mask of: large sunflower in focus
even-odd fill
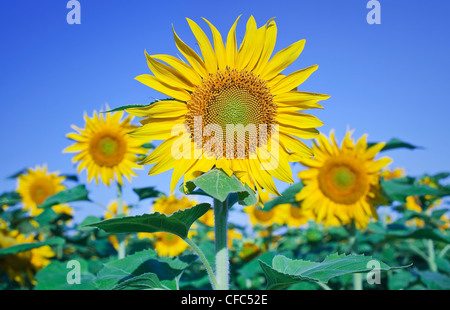
[[[272,56],[276,42],[277,28],[275,21],[270,20],[259,29],[252,15],[248,20],[242,43],[238,46],[236,40],[237,19],[231,28],[224,43],[221,35],[213,25],[205,19],[212,33],[212,43],[205,33],[194,21],[187,19],[199,46],[201,56],[182,41],[174,31],[175,44],[186,61],[167,55],[146,55],[148,66],[154,75],[146,74],[135,77],[138,81],[172,98],[168,100],[162,100],[145,107],[137,107],[126,109],[130,114],[144,118],[142,125],[131,133],[132,137],[142,139],[144,143],[153,140],[164,140],[141,164],[154,164],[148,174],[153,175],[173,169],[171,184],[172,191],[183,175],[185,182],[214,167],[222,169],[230,176],[234,175],[255,190],[264,189],[279,196],[273,178],[293,184],[292,174],[289,164],[303,157],[312,157],[313,153],[300,139],[314,138],[319,132],[314,128],[322,125],[322,121],[302,111],[313,108],[323,108],[316,102],[329,98],[327,95],[297,91],[297,87],[301,84],[317,69],[317,65],[296,71],[287,75],[281,73],[295,61],[303,50],[305,39],[296,42]],[[240,127],[249,130],[231,132],[227,140],[227,129]],[[175,125],[179,125],[175,133],[171,132]]]
[[[137,176],[131,168],[142,168],[136,163],[138,159],[137,154],[145,154],[146,150],[139,141],[129,136],[127,133],[136,127],[130,124],[132,117],[128,117],[121,121],[124,112],[116,113],[102,113],[98,114],[95,110],[92,119],[85,115],[86,128],[82,129],[72,125],[72,128],[78,132],[66,134],[68,138],[75,141],[76,143],[66,148],[63,152],[78,152],[73,158],[73,162],[79,162],[78,170],[79,174],[86,167],[89,183],[94,177],[97,184],[100,178],[104,184],[109,185],[116,177],[119,184],[123,185],[123,175],[131,182],[131,176]]]
[[[310,169],[299,172],[298,176],[306,185],[295,198],[302,203],[302,207],[307,210],[312,209],[318,222],[323,222],[327,225],[331,225],[336,222],[336,218],[343,224],[350,224],[353,220],[358,228],[365,228],[372,217],[377,219],[377,213],[372,202],[375,197],[381,169],[391,162],[390,158],[373,159],[385,144],[381,143],[368,147],[365,134],[355,144],[351,136],[353,132],[347,132],[341,146],[338,146],[332,130],[329,141],[323,134],[319,136],[313,147],[315,159],[303,159],[299,162]]]

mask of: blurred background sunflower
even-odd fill
[[[71,126],[76,132],[68,133],[67,137],[76,143],[66,148],[63,152],[73,152],[77,153],[73,158],[73,162],[78,164],[78,174],[84,169],[87,169],[88,183],[94,178],[98,185],[99,179],[108,186],[116,179],[119,185],[123,185],[123,177],[126,177],[131,183],[131,176],[138,175],[131,169],[138,169],[142,168],[136,162],[138,159],[138,154],[145,154],[146,150],[139,141],[130,137],[127,133],[135,127],[130,123],[133,117],[129,116],[122,120],[124,112],[116,113],[97,113],[95,110],[91,119],[85,113],[85,128],[79,128],[74,125]]]
[[[298,176],[306,186],[295,196],[305,210],[313,210],[316,220],[330,226],[337,219],[344,225],[355,223],[357,228],[365,228],[371,219],[379,219],[372,199],[376,196],[381,170],[392,161],[386,157],[375,160],[376,156],[386,143],[378,143],[369,147],[364,134],[356,143],[352,137],[352,131],[348,131],[340,146],[338,145],[334,135],[334,131],[331,131],[329,139],[321,134],[314,143],[313,150],[315,155],[314,159],[302,159],[300,163],[309,169],[298,172]]]

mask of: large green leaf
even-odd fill
[[[37,273],[36,277],[37,283],[35,287],[36,290],[94,290],[96,287],[94,282],[95,276],[88,271],[88,264],[83,258],[78,258],[75,260],[79,263],[80,269],[80,283],[69,283],[68,279],[70,271],[74,271],[74,267],[67,262],[53,261],[48,265]]]
[[[404,229],[394,230],[386,230],[385,235],[388,240],[395,239],[429,239],[446,243],[450,243],[450,236],[446,235],[436,228],[432,229],[433,228],[421,228],[417,229],[408,229],[402,230]]]
[[[301,260],[293,260],[279,254],[273,258],[272,267],[260,260],[260,264],[265,274],[268,281],[268,289],[284,289],[291,285],[300,281],[309,281],[326,283],[332,278],[348,274],[366,272],[373,270],[368,263],[374,259],[370,256],[358,255],[348,255],[342,254],[340,255],[336,253],[326,257],[321,263]],[[382,262],[378,261],[380,265],[380,271],[384,271],[406,267],[398,267],[394,268],[389,266]]]
[[[198,188],[211,197],[223,202],[225,201],[230,194],[237,193],[239,203],[246,206],[257,204],[257,198],[255,192],[246,185],[243,185],[241,181],[237,177],[233,175],[230,178],[226,173],[219,169],[214,169],[194,179],[189,181],[184,184],[187,189],[186,194],[194,193],[195,188]]]
[[[134,290],[155,289],[170,289],[162,283],[159,279],[156,274],[148,272],[124,281],[116,285],[111,289],[116,290]]]
[[[139,200],[142,200],[148,198],[154,198],[159,196],[163,194],[163,193],[157,190],[156,191],[156,187],[147,187],[143,188],[134,188],[133,191],[139,196]]]
[[[0,195],[0,205],[4,205],[11,206],[15,205],[21,201],[21,197],[20,194],[14,191],[12,192],[6,192]]]
[[[156,100],[151,102],[148,104],[140,104],[126,105],[118,107],[108,111],[102,112],[105,113],[110,113],[123,111],[127,109],[133,108],[137,108],[148,107],[148,106],[162,100]],[[161,99],[165,101],[170,100],[177,100],[173,98],[169,98],[165,99]]]
[[[18,244],[10,247],[0,249],[0,257],[3,256],[14,254],[21,252],[26,251],[44,246],[49,245],[49,246],[62,245],[65,243],[65,239],[60,237],[52,237],[40,242]]]
[[[427,271],[419,271],[415,270],[414,272],[418,274],[421,280],[429,289],[434,290],[449,290],[450,288],[450,277],[446,276],[446,275],[435,272]]]
[[[281,204],[291,203],[289,204],[295,203],[295,197],[297,193],[299,193],[304,186],[302,182],[299,182],[292,185],[291,185],[285,190],[281,193],[281,196],[275,198],[269,201],[264,204],[264,211],[268,211],[272,209],[274,207]]]
[[[427,195],[438,196],[442,197],[443,196],[450,195],[450,190],[443,188],[441,189],[422,184],[415,184],[413,180],[409,178],[399,178],[386,181],[382,180],[381,185],[384,192],[390,199],[402,202],[406,202],[406,197],[411,196],[423,196]]]
[[[187,255],[174,258],[166,258],[158,257],[156,251],[152,250],[145,250],[128,256],[122,259],[106,263],[102,269],[98,273],[95,282],[97,288],[101,290],[120,289],[125,289],[124,282],[128,280],[128,284],[135,284],[144,281],[148,285],[151,280],[155,281],[156,286],[159,283],[167,289],[176,289],[180,277],[183,272],[193,261],[198,258],[194,255]],[[153,275],[148,277],[144,274],[152,273],[156,275],[156,279]]]
[[[150,233],[159,232],[168,232],[179,236],[183,239],[187,237],[190,227],[195,221],[206,213],[211,207],[209,203],[202,203],[191,208],[178,211],[168,216],[157,212],[152,214],[148,214],[137,216],[117,218],[107,220],[100,222],[88,224],[89,227],[97,227],[111,233],[129,233],[146,232]]]
[[[393,138],[387,142],[385,146],[381,149],[381,151],[385,151],[395,149],[401,148],[414,149],[422,148],[423,147],[416,146],[406,142],[402,141],[401,140],[396,138]],[[372,143],[368,143],[368,145],[369,147],[374,145],[377,143],[370,142]]]
[[[65,190],[61,191],[56,194],[49,197],[38,207],[40,208],[48,208],[57,205],[77,201],[89,201],[88,194],[89,194],[84,185],[78,185],[78,186]]]

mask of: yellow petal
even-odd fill
[[[302,113],[294,112],[282,112],[277,115],[277,119],[280,123],[291,126],[301,128],[311,128],[323,126],[323,122],[321,121],[316,117],[312,115]]]
[[[209,21],[204,18],[203,18],[208,24],[210,28],[213,35],[214,48],[216,57],[217,59],[218,66],[221,71],[225,70],[227,65],[226,60],[226,56],[225,47],[220,33]]]
[[[251,59],[253,55],[257,32],[257,27],[256,22],[253,16],[250,16],[247,22],[246,31],[242,42],[237,55],[236,64],[236,69],[240,70],[244,69]]]
[[[261,78],[265,80],[271,80],[297,59],[301,53],[303,49],[305,44],[305,40],[300,40],[275,54],[272,58],[266,65],[265,67],[261,68]]]
[[[226,48],[226,61],[228,65],[231,69],[234,69],[236,65],[237,45],[236,38],[236,34],[235,32],[238,21],[240,19],[241,15],[239,15],[230,30],[227,37]]]
[[[208,38],[201,28],[193,21],[188,18],[187,19],[190,27],[198,43],[204,60],[205,66],[209,74],[210,73],[217,73],[217,59],[213,49],[210,42]]]
[[[312,128],[301,128],[287,125],[283,124],[279,124],[280,132],[281,133],[283,133],[297,137],[305,139],[312,139],[316,137],[319,133],[318,129]]]
[[[166,63],[173,68],[178,71],[192,82],[192,84],[196,85],[200,85],[202,83],[202,79],[200,75],[190,66],[176,57],[169,55],[152,55],[152,58],[157,59]]]
[[[280,194],[277,190],[272,177],[266,170],[262,170],[261,167],[261,163],[259,160],[255,159],[249,159],[248,161],[248,165],[251,171],[251,173],[255,181],[261,185],[261,187],[273,194],[279,196],[280,196]]]
[[[180,39],[176,33],[174,27],[173,29],[174,37],[176,45],[179,50],[190,64],[201,77],[207,77],[208,73],[204,63],[202,59],[196,54],[194,50],[187,45]]]
[[[164,83],[158,79],[154,76],[146,74],[135,77],[135,79],[144,84],[170,97],[183,101],[187,101],[191,99],[191,97],[189,93],[182,89],[173,87],[169,85]]]
[[[154,59],[145,51],[147,62],[149,68],[156,77],[162,82],[177,88],[185,89],[192,92],[194,89],[194,85],[185,77],[181,73],[170,67]]]
[[[267,64],[273,52],[275,46],[277,33],[277,27],[275,21],[272,21],[266,25],[266,31],[264,41],[264,45],[263,49],[261,53],[261,56],[255,69],[255,75],[257,75],[261,74],[262,70]]]
[[[248,71],[253,70],[260,60],[261,54],[263,50],[265,41],[266,31],[266,27],[264,26],[260,28],[256,31],[255,43],[254,41],[253,46],[253,53],[250,59],[248,64],[246,66],[246,70]]]
[[[172,100],[166,100],[162,101],[159,101],[145,107],[135,108],[126,109],[127,112],[133,115],[140,117],[167,118],[174,117],[179,117],[185,115],[188,111],[186,104],[183,102]]]
[[[281,143],[285,145],[289,150],[293,152],[301,155],[304,156],[312,157],[314,155],[311,149],[306,144],[292,136],[281,133],[280,134],[280,139]]]
[[[271,84],[268,85],[271,87],[271,94],[274,95],[280,94],[291,91],[293,89],[304,82],[313,72],[317,70],[318,66],[316,65],[310,67],[296,71],[283,78],[282,80],[275,85],[271,86]]]
[[[170,138],[172,135],[172,128],[177,124],[181,124],[184,120],[184,116],[177,118],[172,118],[162,119],[159,122],[158,119],[153,119],[154,121],[143,126],[137,128],[129,133],[130,136],[145,142],[149,142],[152,140],[164,140]]]

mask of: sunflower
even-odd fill
[[[406,199],[405,209],[410,210],[420,213],[424,212],[420,204],[419,198],[416,196],[409,196]],[[422,227],[426,224],[425,223],[422,219],[416,217],[416,218],[407,221],[406,224],[409,226],[413,226]]]
[[[185,241],[178,236],[167,232],[157,232],[152,234],[155,239],[156,237],[155,244],[155,249],[160,256],[168,256],[172,257],[177,256],[184,252],[189,246]],[[188,234],[189,239],[190,238],[197,233],[196,232],[191,230]]]
[[[17,282],[22,286],[25,286],[27,278],[31,284],[35,285],[36,283],[34,278],[34,274],[49,264],[51,258],[55,256],[55,254],[48,245],[26,251],[20,252],[16,254],[7,255],[0,258],[0,270],[4,270],[8,274],[9,278]],[[0,219],[0,249],[9,247],[25,243],[33,243],[37,241],[31,235],[27,237],[16,230],[10,230],[7,226],[6,222]]]
[[[302,208],[313,211],[318,222],[322,222],[326,225],[331,225],[337,217],[343,225],[349,224],[353,221],[358,228],[365,228],[371,217],[378,219],[372,200],[376,195],[375,191],[379,182],[379,174],[381,169],[392,161],[388,158],[374,159],[378,152],[384,147],[385,143],[378,143],[368,148],[365,134],[355,144],[351,136],[352,132],[348,130],[340,148],[337,144],[332,130],[329,141],[325,135],[320,135],[314,144],[313,148],[315,159],[303,159],[299,162],[310,169],[300,171],[298,175],[306,186],[296,195],[296,199],[302,203]]]
[[[183,196],[184,197],[178,198],[173,195],[167,197],[163,196],[155,200],[153,206],[153,211],[161,213],[167,215],[171,215],[171,214],[180,210],[184,210],[192,207],[196,205],[196,202],[190,201],[187,197]]]
[[[253,226],[260,225],[264,227],[269,227],[275,224],[283,225],[285,221],[286,215],[283,208],[280,208],[280,204],[268,210],[264,210],[258,203],[254,205],[245,207],[243,211],[249,215],[250,222]],[[264,204],[270,200],[269,193],[264,191],[260,193],[261,199]]]
[[[207,226],[212,227],[214,226],[214,214],[213,209],[210,209],[202,216],[198,219],[200,223],[201,223]]]
[[[117,201],[112,201],[109,205],[104,215],[105,220],[114,218],[118,215],[117,212]],[[109,242],[111,243],[116,251],[118,251],[119,245],[119,241],[116,235],[111,234],[108,237]],[[129,213],[128,206],[125,204],[123,204],[123,214],[127,216]],[[130,236],[128,234],[125,239],[125,244],[127,244]]]
[[[278,208],[282,209],[285,214],[285,223],[290,227],[299,227],[302,225],[307,224],[309,220],[314,220],[314,215],[312,211],[313,210],[306,210],[298,206],[291,204],[282,204],[277,206]]]
[[[92,119],[85,114],[85,128],[81,129],[73,125],[72,128],[76,131],[65,135],[70,139],[75,141],[76,143],[66,148],[63,152],[74,152],[78,153],[73,158],[72,162],[79,162],[78,170],[79,174],[86,167],[89,183],[95,176],[95,180],[98,185],[99,179],[108,186],[116,177],[119,184],[123,185],[123,175],[131,182],[131,176],[137,176],[132,168],[140,169],[141,167],[136,163],[138,160],[138,154],[145,154],[146,150],[139,141],[129,136],[127,133],[136,127],[130,124],[132,117],[130,116],[121,121],[124,112],[116,113],[102,113],[98,114],[95,110]]]
[[[17,191],[22,198],[22,202],[24,206],[25,210],[29,211],[32,216],[36,216],[43,212],[43,209],[38,208],[47,198],[65,189],[65,186],[62,184],[65,179],[63,176],[59,176],[58,172],[49,173],[46,165],[41,166],[37,166],[33,169],[27,169],[27,173],[19,175],[17,183]],[[67,205],[58,205],[51,208],[57,213],[65,213],[72,216],[72,209]]]
[[[406,176],[406,173],[404,169],[402,168],[396,168],[392,170],[387,169],[383,170],[380,174],[380,178],[381,176],[385,181],[395,179],[401,178]]]
[[[201,50],[201,56],[181,40],[174,30],[175,43],[185,61],[169,55],[150,55],[145,53],[148,66],[153,75],[145,74],[135,77],[138,81],[171,98],[167,100],[161,100],[144,107],[134,107],[125,110],[132,115],[145,118],[141,122],[142,126],[130,133],[132,137],[140,139],[145,143],[151,140],[165,140],[139,164],[154,164],[148,175],[154,175],[173,169],[171,181],[171,192],[183,176],[185,182],[215,167],[223,170],[230,176],[234,174],[243,183],[258,191],[263,188],[275,195],[279,195],[273,177],[285,182],[294,183],[289,162],[296,162],[303,157],[312,157],[312,150],[297,138],[310,139],[319,134],[316,128],[324,124],[314,116],[302,112],[308,109],[323,107],[316,102],[330,97],[326,95],[296,90],[317,68],[317,64],[286,75],[281,72],[297,59],[304,47],[305,40],[300,40],[272,55],[276,43],[277,27],[273,18],[259,29],[252,15],[247,21],[245,35],[239,47],[236,40],[236,28],[239,17],[230,29],[225,42],[216,28],[205,19],[212,33],[212,43],[198,24],[191,20],[187,20]]]
[[[227,240],[228,238],[227,244],[228,248],[232,250],[234,249],[233,246],[233,240],[235,239],[239,239],[240,241],[243,237],[241,233],[236,229],[228,229],[227,232]],[[214,241],[215,239],[215,234],[213,231],[209,231],[208,233],[207,231],[207,236],[210,240]]]

